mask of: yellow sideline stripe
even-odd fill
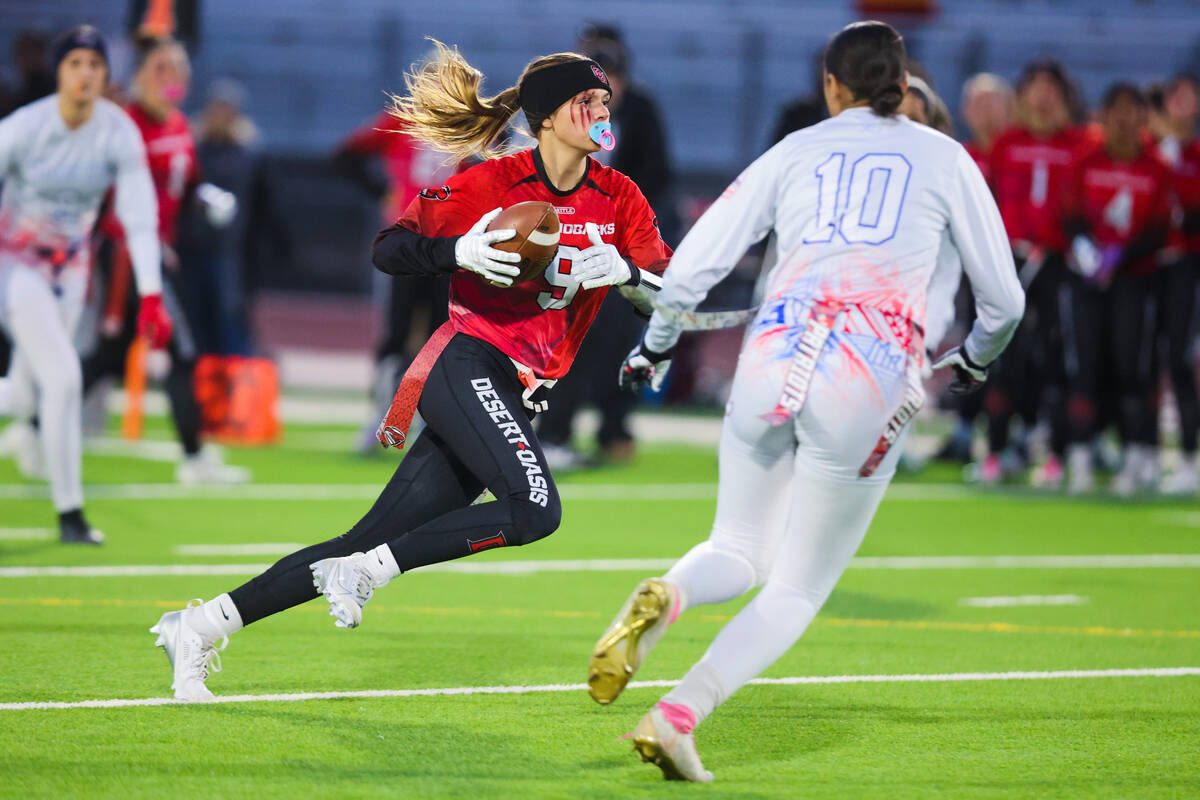
[[[981,633],[1005,633],[1134,638],[1200,639],[1200,630],[1114,628],[1102,626],[1058,626],[1018,624],[1003,622],[976,622],[933,620],[899,620],[819,617],[812,624],[829,627],[915,630]],[[607,619],[609,615],[601,612],[536,609],[392,605],[372,603],[372,610],[421,616],[502,617],[535,617],[565,619]],[[109,607],[179,609],[186,604],[180,600],[131,600],[120,598],[93,599],[62,597],[0,597],[0,606],[73,607]],[[725,623],[732,619],[734,615],[699,614],[692,617],[703,622]],[[323,605],[298,608],[325,613]]]

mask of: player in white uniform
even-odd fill
[[[9,378],[0,380],[0,414],[26,420],[38,416],[42,455],[64,542],[100,544],[104,537],[84,519],[81,474],[81,381],[78,355],[72,345],[72,334],[80,315],[88,278],[90,234],[106,190],[115,184],[117,213],[129,236],[129,246],[141,302],[139,328],[153,346],[163,346],[171,324],[161,304],[161,256],[157,233],[157,203],[139,130],[121,108],[101,97],[108,71],[105,42],[97,29],[82,25],[57,40],[54,53],[58,79],[57,93],[18,109],[0,123],[0,323],[14,342]]]
[[[1023,313],[1024,300],[1001,219],[981,173],[963,147],[952,139],[896,114],[906,84],[904,43],[897,32],[882,22],[851,24],[832,39],[825,53],[825,94],[833,118],[790,135],[748,167],[696,224],[675,253],[645,337],[623,366],[623,383],[659,382],[687,316],[751,245],[774,229],[780,257],[741,354],[722,432],[717,511],[710,538],[689,551],[664,577],[642,581],[593,652],[588,690],[601,704],[613,701],[672,620],[688,607],[731,600],[761,585],[762,591],[721,631],[701,661],[638,723],[633,735],[636,752],[660,766],[668,778],[711,781],[695,750],[692,729],[735,691],[783,655],[807,628],[859,546],[895,469],[905,424],[920,405],[926,293],[944,237],[954,244],[975,293],[978,318],[963,347],[952,350],[934,365],[953,367],[957,389],[977,388],[986,378],[986,366],[1002,352]]]

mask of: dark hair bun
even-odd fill
[[[900,84],[905,75],[907,58],[903,39],[897,31],[885,22],[866,21],[849,24],[833,37],[825,50],[824,59],[825,70],[850,90],[855,100],[868,100],[872,109],[879,115],[889,116],[895,113],[903,99],[903,91]]]
[[[869,104],[873,111],[881,116],[890,116],[896,113],[904,99],[904,92],[900,84],[896,83],[879,90],[869,98]]]

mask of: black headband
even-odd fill
[[[519,104],[526,112],[538,116],[549,116],[562,104],[581,92],[591,89],[598,89],[612,93],[607,75],[602,68],[591,59],[567,62],[538,69],[526,75],[520,86]]]
[[[95,27],[88,25],[81,25],[66,32],[55,41],[52,58],[56,68],[66,57],[70,52],[76,49],[87,49],[95,51],[107,65],[108,61],[106,42],[100,31]]]

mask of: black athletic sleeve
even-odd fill
[[[381,230],[374,239],[372,250],[372,262],[377,269],[391,275],[420,276],[434,276],[451,273],[459,269],[455,257],[455,246],[460,236],[430,237],[419,234],[398,223]]]

